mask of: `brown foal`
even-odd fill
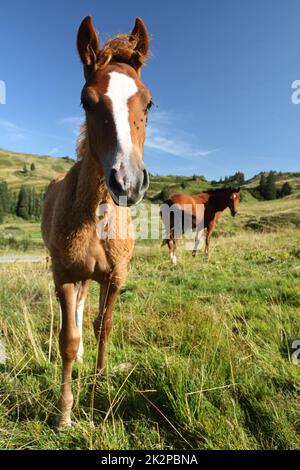
[[[140,71],[148,56],[148,33],[143,21],[137,17],[132,33],[113,37],[101,47],[90,17],[86,17],[78,28],[77,47],[84,69],[85,83],[81,95],[81,100],[87,118],[82,127],[77,149],[78,160],[66,175],[53,181],[47,190],[42,219],[42,230],[43,238],[51,256],[55,288],[61,311],[61,328],[59,336],[59,343],[62,360],[62,373],[61,392],[58,405],[60,410],[57,430],[69,425],[73,400],[71,381],[72,368],[75,358],[82,360],[83,353],[82,332],[84,302],[87,296],[89,280],[95,280],[101,287],[98,315],[94,322],[94,331],[98,343],[97,366],[99,371],[105,367],[107,340],[112,327],[112,312],[114,303],[127,275],[127,267],[133,253],[134,241],[129,206],[140,201],[148,188],[149,178],[143,162],[143,148],[146,132],[147,113],[152,103],[151,94],[141,80]],[[114,236],[108,237],[106,227],[108,223],[115,226]]]

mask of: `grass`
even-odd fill
[[[1,149],[0,150],[0,169],[1,179],[6,181],[10,189],[17,190],[23,185],[27,185],[33,187],[37,190],[44,190],[45,188],[53,178],[59,174],[62,174],[68,171],[74,162],[69,159],[38,155],[24,154]],[[35,171],[29,171],[31,163],[34,163],[35,167]],[[23,173],[24,164],[26,164],[28,171],[27,173]]]
[[[75,366],[73,375],[75,404],[72,418],[76,426],[62,434],[54,434],[53,424],[60,383],[60,359],[58,351],[58,315],[51,274],[44,264],[2,265],[0,271],[0,338],[6,347],[7,361],[0,366],[0,449],[298,449],[300,444],[300,369],[290,361],[290,340],[300,338],[299,308],[300,301],[299,192],[296,184],[294,195],[279,200],[259,202],[246,192],[237,218],[224,211],[213,237],[209,262],[200,251],[195,259],[181,245],[176,268],[171,265],[165,248],[161,248],[159,241],[138,241],[127,282],[118,299],[114,313],[114,327],[109,346],[108,367],[105,376],[97,378],[93,375],[96,351],[91,322],[96,315],[98,302],[98,286],[92,285],[85,313],[84,332],[85,355],[84,364]],[[39,224],[9,217],[0,228],[0,253],[24,252],[44,253]],[[169,178],[169,184],[178,184],[175,177],[156,177],[156,192]]]
[[[0,448],[5,449],[199,449],[296,449],[300,446],[299,399],[300,377],[299,368],[291,363],[289,357],[289,339],[300,338],[299,314],[300,300],[300,271],[299,235],[295,227],[268,233],[241,231],[230,237],[214,237],[209,263],[200,252],[195,260],[181,247],[178,267],[170,266],[166,251],[155,242],[150,246],[138,245],[127,283],[120,296],[114,312],[114,328],[110,343],[106,376],[96,378],[93,413],[90,408],[94,378],[95,344],[91,324],[97,310],[98,288],[94,284],[91,289],[85,317],[85,360],[83,366],[76,366],[74,372],[74,428],[62,434],[55,434],[51,426],[60,383],[60,361],[57,345],[58,321],[51,276],[44,265],[12,265],[0,270],[0,295],[2,311],[0,328],[7,352],[7,363],[1,366],[0,405]],[[50,345],[52,309],[54,317],[53,338]]]

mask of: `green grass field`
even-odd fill
[[[91,323],[97,312],[98,286],[92,285],[86,310],[84,326],[85,362],[74,369],[74,428],[58,435],[53,430],[53,418],[60,385],[60,361],[57,344],[58,316],[51,275],[42,264],[24,264],[1,266],[0,271],[0,298],[1,306],[0,329],[7,353],[7,363],[0,366],[0,449],[295,449],[300,447],[300,367],[290,362],[290,341],[300,337],[300,267],[299,196],[296,191],[293,196],[278,201],[258,202],[249,196],[240,206],[240,215],[232,219],[228,211],[221,218],[211,244],[211,256],[207,261],[200,251],[194,260],[188,251],[180,247],[177,268],[171,265],[165,248],[161,248],[159,242],[138,242],[127,283],[118,300],[114,314],[114,327],[110,342],[106,375],[99,377],[93,375],[96,349]],[[41,249],[38,225],[25,223],[18,228],[36,239],[35,250]],[[10,220],[2,229],[13,226],[18,227],[18,222]],[[247,230],[248,221],[257,223]]]
[[[183,245],[179,248],[177,268],[170,264],[166,247],[162,248],[159,240],[138,240],[126,285],[117,302],[114,314],[114,327],[110,342],[106,374],[100,377],[94,374],[96,347],[91,322],[97,313],[98,285],[92,285],[86,309],[84,326],[85,362],[74,367],[74,393],[73,428],[58,435],[52,430],[60,383],[60,358],[58,352],[58,311],[55,299],[51,274],[43,263],[0,265],[0,339],[6,350],[6,364],[0,364],[0,449],[295,449],[300,447],[300,367],[291,362],[291,341],[300,338],[299,312],[300,308],[300,173],[286,173],[278,176],[278,184],[288,180],[294,188],[293,195],[274,201],[257,201],[247,189],[257,187],[259,176],[249,180],[244,188],[238,217],[232,218],[228,210],[222,215],[212,240],[209,261],[199,252],[195,260]],[[0,150],[0,174],[13,190],[26,183],[42,190],[53,176],[68,170],[72,162],[51,157],[26,155]],[[13,216],[7,216],[0,228],[0,254],[24,253],[45,254],[38,223],[23,220]],[[158,195],[162,191],[196,193],[211,186],[202,178],[152,176],[148,198]],[[28,174],[21,173],[25,162],[28,168],[33,161],[36,169]]]

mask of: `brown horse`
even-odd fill
[[[86,116],[86,122],[82,127],[77,150],[78,160],[66,175],[53,181],[50,185],[46,195],[42,221],[42,232],[45,243],[50,252],[56,293],[61,311],[61,328],[59,336],[59,343],[62,360],[62,375],[61,392],[58,406],[60,411],[57,429],[60,430],[71,423],[70,417],[73,401],[71,382],[72,369],[75,358],[82,360],[83,349],[82,336],[83,310],[90,279],[98,282],[101,286],[98,317],[94,320],[94,331],[98,342],[97,369],[102,370],[106,363],[106,343],[112,327],[112,310],[117,296],[126,278],[128,264],[132,255],[134,244],[130,213],[127,207],[140,201],[148,187],[149,177],[143,163],[143,148],[146,131],[147,113],[152,103],[151,94],[141,80],[140,71],[148,56],[148,33],[143,21],[137,17],[133,31],[127,35],[119,35],[109,40],[101,47],[90,17],[86,17],[79,28],[77,40],[77,48],[84,67],[85,84],[81,94],[81,100]],[[107,237],[106,224],[113,224],[115,228],[114,236]]]
[[[168,244],[171,260],[175,265],[177,261],[176,252],[176,247],[177,241],[188,228],[196,229],[195,245],[191,255],[195,256],[200,241],[199,238],[202,230],[206,229],[206,234],[205,253],[208,254],[210,239],[217,222],[224,210],[229,206],[232,216],[236,216],[240,198],[240,188],[236,189],[227,188],[205,191],[195,196],[191,196],[181,193],[172,194],[161,206],[161,216],[166,229],[166,237],[162,244]],[[183,223],[184,217],[188,212],[191,217],[191,227],[186,227]],[[175,220],[176,214],[179,214],[179,228],[175,226]]]

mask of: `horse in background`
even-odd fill
[[[59,344],[62,361],[62,375],[57,430],[61,430],[70,425],[73,400],[72,387],[72,369],[75,358],[82,362],[83,350],[82,333],[84,305],[90,280],[96,281],[101,287],[98,315],[94,322],[94,331],[98,345],[97,360],[97,370],[102,371],[106,364],[107,341],[112,328],[112,310],[119,292],[126,279],[128,264],[132,256],[134,245],[131,218],[128,206],[138,203],[143,197],[149,185],[149,176],[143,162],[143,148],[146,132],[147,114],[152,102],[151,94],[141,79],[141,69],[148,56],[148,32],[142,20],[138,17],[130,34],[118,35],[109,40],[100,48],[99,38],[92,23],[91,17],[85,17],[79,29],[77,39],[77,47],[83,66],[85,82],[80,99],[87,119],[82,128],[77,150],[78,160],[66,175],[51,182],[46,194],[42,219],[42,235],[51,256],[54,282],[61,313],[61,327],[59,335]],[[116,227],[115,237],[106,237],[105,222]],[[103,214],[98,214],[101,207],[107,208]]]
[[[188,212],[191,217],[191,228],[196,229],[195,244],[191,255],[195,256],[200,242],[200,235],[204,229],[206,229],[205,244],[205,254],[208,256],[210,240],[218,220],[225,209],[229,208],[232,216],[237,215],[240,198],[240,189],[225,188],[205,191],[193,196],[187,195],[183,193],[177,193],[173,194],[162,204],[160,213],[166,230],[166,235],[163,243],[168,245],[171,261],[176,265],[177,261],[176,250],[177,246],[177,242],[181,237],[188,227],[183,226],[184,217]],[[180,229],[176,231],[174,214],[180,214]]]

